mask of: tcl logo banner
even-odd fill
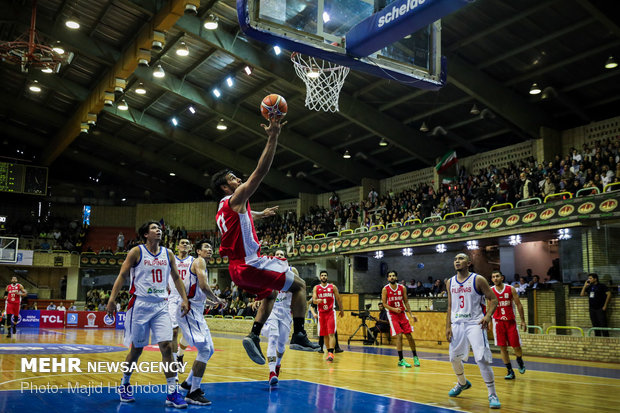
[[[40,328],[63,328],[65,320],[65,311],[47,310],[40,310]]]

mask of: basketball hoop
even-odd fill
[[[313,110],[329,112],[337,112],[339,109],[338,105],[339,95],[346,77],[350,71],[349,67],[342,66],[320,59],[309,56],[304,56],[294,51],[291,55],[291,59],[298,77],[305,83],[307,91],[305,101],[305,105],[308,109]]]

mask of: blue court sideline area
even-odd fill
[[[304,413],[327,412],[351,412],[362,413],[366,412],[399,413],[415,412],[426,413],[455,412],[448,409],[339,388],[296,380],[284,380],[271,388],[266,381],[248,382],[209,383],[201,386],[207,398],[214,403],[210,406],[189,406],[188,410],[209,412],[269,412],[278,413],[287,412]],[[134,390],[136,403],[120,403],[113,387],[105,387],[92,388],[102,392],[89,394],[61,388],[55,392],[4,391],[0,392],[0,412],[34,412],[57,413],[87,412],[92,413],[103,412],[150,413],[165,410],[169,412],[180,410],[164,407],[165,394],[163,385],[143,386],[136,386]]]

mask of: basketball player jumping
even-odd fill
[[[5,288],[5,302],[6,324],[8,331],[7,338],[11,338],[12,334],[16,334],[17,322],[18,321],[22,297],[27,296],[27,291],[18,281],[17,277],[11,277],[11,283]]]
[[[384,307],[388,310],[387,314],[390,327],[391,335],[396,337],[396,347],[398,352],[399,358],[398,366],[410,368],[412,366],[403,358],[402,343],[402,338],[403,334],[407,337],[413,356],[414,366],[419,367],[420,363],[417,354],[415,342],[412,336],[412,328],[407,316],[407,312],[414,322],[418,321],[416,317],[412,315],[408,301],[406,288],[402,285],[397,283],[398,278],[396,270],[388,272],[388,284],[382,290],[382,302]]]
[[[212,177],[213,192],[222,196],[216,215],[216,223],[221,234],[220,256],[229,258],[229,270],[232,281],[240,288],[252,294],[256,294],[258,300],[262,300],[250,334],[242,340],[249,357],[257,364],[265,364],[265,359],[260,348],[260,332],[271,311],[277,294],[273,290],[292,292],[291,306],[293,314],[294,331],[290,344],[291,349],[310,351],[316,351],[318,346],[310,342],[304,329],[304,320],[306,309],[305,293],[306,287],[305,281],[292,272],[286,259],[264,256],[260,255],[260,247],[254,226],[253,220],[274,215],[277,207],[267,208],[261,212],[250,211],[249,199],[256,191],[269,170],[274,157],[281,126],[279,118],[271,117],[268,126],[262,125],[268,136],[267,142],[256,167],[245,183],[230,170],[221,170]]]
[[[173,360],[180,364],[183,362],[183,356],[178,356],[179,347],[178,342],[178,338],[179,324],[177,314],[181,302],[181,298],[174,284],[172,277],[170,277],[168,281],[168,289],[169,293],[168,300],[168,307],[173,329],[172,348],[173,356]],[[185,285],[185,280],[188,275],[195,257],[188,255],[193,247],[188,239],[183,238],[179,240],[178,248],[178,252],[175,259],[179,275]],[[178,373],[177,375],[177,382],[178,380]]]
[[[328,272],[323,269],[320,273],[320,283],[313,288],[313,302],[317,305],[318,311],[318,332],[321,337],[326,337],[325,343],[328,353],[326,360],[328,362],[333,362],[334,358],[335,342],[336,320],[334,302],[337,302],[339,310],[339,317],[343,317],[344,313],[339,292],[336,286],[328,282]]]
[[[446,282],[446,288],[448,292],[448,303],[446,327],[446,338],[449,343],[449,355],[453,369],[457,376],[458,383],[449,392],[449,397],[457,397],[462,391],[471,388],[471,383],[465,378],[463,362],[469,358],[470,344],[483,379],[488,387],[489,408],[500,408],[501,405],[495,390],[494,374],[491,365],[492,357],[486,332],[493,313],[497,306],[497,298],[490,288],[486,279],[478,274],[469,271],[470,259],[467,254],[459,253],[454,257],[454,267],[457,273]],[[485,315],[483,307],[485,297],[487,306]]]
[[[118,276],[114,284],[107,306],[107,313],[113,318],[116,308],[115,299],[127,278],[131,277],[130,299],[127,307],[124,343],[130,350],[125,360],[130,367],[137,362],[145,346],[149,344],[149,335],[153,335],[153,341],[158,343],[162,356],[162,361],[168,365],[172,364],[172,326],[167,303],[168,294],[167,290],[168,278],[172,277],[175,286],[181,297],[181,311],[184,316],[190,308],[184,286],[178,274],[174,255],[171,251],[159,245],[163,234],[159,222],[151,221],[142,225],[138,231],[140,237],[144,243],[131,249],[122,265]],[[168,394],[164,405],[177,408],[187,408],[187,404],[176,388],[175,373],[171,370],[165,372]],[[118,390],[121,402],[135,402],[130,381],[132,370],[124,374]]]
[[[524,374],[526,370],[522,357],[521,341],[516,322],[514,309],[515,305],[520,315],[522,330],[527,332],[527,325],[524,314],[524,310],[516,291],[512,286],[504,284],[504,275],[498,270],[492,272],[492,281],[495,285],[491,288],[498,300],[498,306],[493,315],[493,328],[495,341],[495,345],[500,347],[501,355],[503,361],[507,369],[507,374],[504,378],[508,380],[515,379],[515,374],[512,368],[507,347],[509,344],[514,350],[520,373]]]
[[[226,303],[216,296],[208,285],[206,271],[206,262],[212,255],[213,251],[210,243],[203,239],[196,243],[195,249],[198,256],[193,262],[183,281],[190,304],[190,310],[184,317],[179,306],[176,310],[180,327],[189,344],[195,346],[198,352],[187,380],[180,386],[188,390],[185,401],[195,405],[210,405],[211,401],[205,398],[200,385],[206,366],[214,351],[214,347],[209,328],[203,316],[205,304],[208,300],[209,305],[220,305]]]

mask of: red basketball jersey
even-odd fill
[[[505,284],[503,289],[500,293],[494,285],[492,289],[496,296],[498,300],[498,305],[492,317],[497,320],[515,320],[515,316],[513,304],[514,304],[513,295],[513,291],[510,285]]]
[[[324,312],[333,311],[334,305],[334,289],[333,284],[329,283],[324,287],[320,284],[316,286],[316,290],[317,298],[322,301],[317,305],[319,312]],[[325,302],[321,300],[326,300]]]
[[[404,305],[403,297],[407,294],[404,286],[398,283],[395,290],[391,287],[390,283],[385,286],[387,293],[387,305],[397,308],[401,308],[403,312],[407,310]],[[398,314],[393,312],[392,312],[394,314]]]
[[[216,218],[216,223],[222,236],[220,248],[220,256],[226,256],[231,260],[243,260],[247,257],[254,255],[260,255],[260,244],[257,236],[252,217],[249,202],[247,204],[247,212],[242,214],[236,212],[230,207],[229,202],[231,196],[227,196],[220,201]]]
[[[13,284],[9,284],[6,289],[6,291],[8,295],[7,302],[9,304],[19,304],[21,303],[21,299],[22,297],[18,294],[21,290],[22,286],[18,283],[14,285]]]

